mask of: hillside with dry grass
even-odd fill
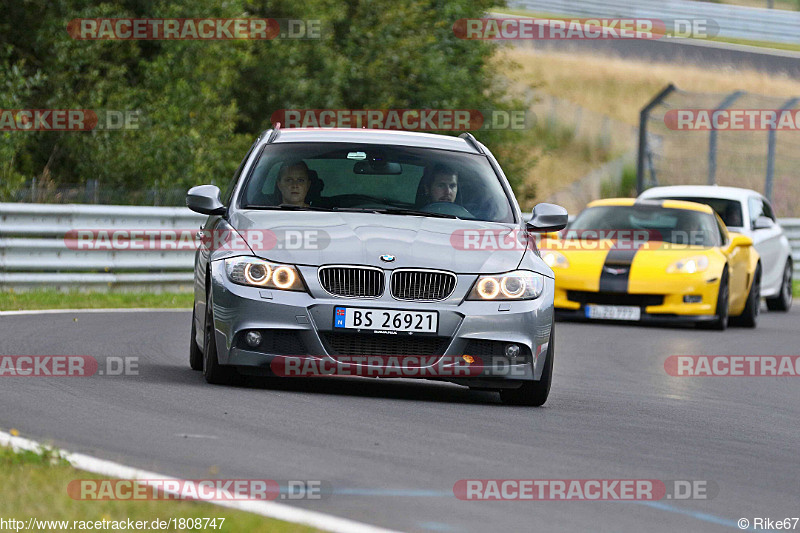
[[[673,83],[683,90],[707,93],[728,93],[736,90],[776,97],[800,96],[800,80],[745,70],[703,68],[693,65],[671,64],[657,64],[620,58],[561,52],[540,52],[528,49],[506,48],[498,53],[501,65],[516,64],[514,68],[506,66],[505,74],[518,89],[533,88],[633,126],[638,125],[639,111],[649,100],[669,83]],[[529,170],[520,194],[522,203],[529,204],[540,201],[559,188],[563,188],[584,176],[614,154],[599,154],[577,138],[562,137],[561,142],[543,142],[533,148],[538,163]],[[530,184],[535,184],[535,195],[527,197],[525,191],[534,189]]]

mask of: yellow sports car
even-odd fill
[[[761,261],[749,237],[728,231],[723,222],[708,205],[691,202],[670,200],[605,199],[592,202],[560,234],[548,234],[540,243],[542,257],[555,273],[555,306],[558,316],[574,318],[641,321],[695,321],[699,326],[723,330],[729,323],[755,328],[760,305]]]

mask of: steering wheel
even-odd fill
[[[438,213],[456,216],[460,218],[466,217],[469,218],[475,218],[473,214],[461,205],[450,202],[433,202],[424,206],[421,210],[433,213]]]

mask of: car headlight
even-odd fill
[[[523,300],[534,299],[541,295],[544,287],[544,276],[534,272],[520,270],[504,274],[480,276],[467,297],[468,300],[481,300],[485,301],[506,300]]]
[[[237,284],[282,290],[299,291],[306,291],[299,273],[294,266],[268,262],[254,257],[235,257],[225,259],[225,269],[230,280]]]
[[[542,252],[542,258],[547,265],[552,268],[569,268],[569,262],[565,255],[557,251],[550,250]]]
[[[707,269],[709,265],[708,257],[700,255],[702,256],[694,256],[681,259],[670,265],[667,269],[667,273],[681,273],[692,274],[697,272],[701,272]]]

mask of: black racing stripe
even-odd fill
[[[631,266],[638,249],[627,248],[619,249],[613,248],[608,252],[601,273],[599,284],[599,292],[610,292],[627,293]]]

